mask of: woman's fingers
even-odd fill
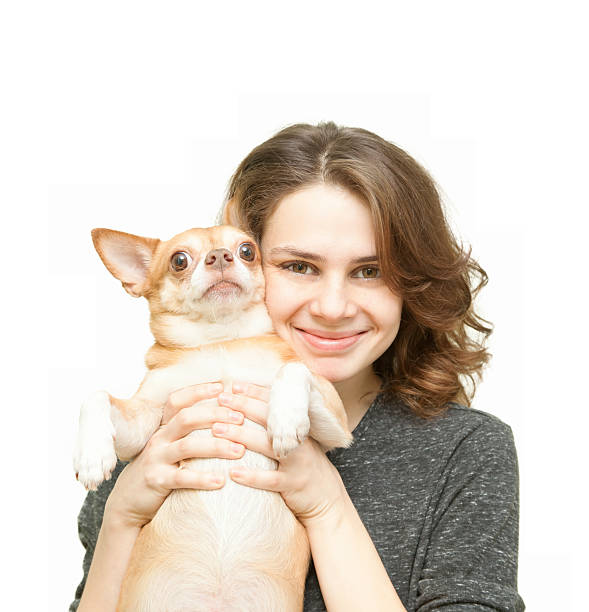
[[[260,430],[251,426],[232,425],[224,423],[215,423],[212,428],[213,436],[236,442],[243,445],[249,450],[262,454],[272,459],[277,460],[267,433],[265,430]]]
[[[267,432],[254,427],[242,427],[245,418],[266,427],[270,388],[249,383],[233,383],[233,393],[223,393],[222,383],[205,383],[184,388],[170,394],[164,409],[163,425],[152,438],[163,452],[162,459],[167,466],[165,472],[158,471],[156,486],[162,489],[189,488],[216,488],[224,484],[216,481],[214,474],[178,468],[177,464],[183,460],[194,458],[209,458],[240,459],[247,448],[276,460]],[[212,428],[215,436],[187,435],[196,430]],[[202,401],[217,398],[217,403]]]
[[[226,407],[219,406],[214,404],[200,404],[181,409],[160,431],[164,439],[169,442],[182,438],[191,432],[197,429],[206,429],[211,427],[214,422],[224,422],[238,424],[242,423],[244,419],[244,415],[240,412],[234,411]]]
[[[158,489],[169,490],[186,488],[195,489],[214,489],[221,488],[225,483],[225,478],[223,474],[193,470],[185,468],[173,466],[168,466],[167,469],[159,471],[151,477],[146,475],[149,486]]]
[[[169,444],[166,450],[166,459],[168,463],[176,463],[185,459],[198,458],[208,458],[212,457],[230,459],[237,459],[243,456],[245,449],[242,444],[225,439],[221,439],[207,436],[186,436]]]
[[[193,385],[178,390],[171,393],[164,407],[162,422],[164,424],[168,422],[182,409],[191,406],[200,401],[214,398],[223,391],[223,384],[219,382],[212,382]]]
[[[250,397],[267,403],[270,398],[270,387],[258,385],[251,383],[233,382],[232,387],[233,393],[249,396]]]
[[[229,474],[232,480],[242,485],[276,492],[280,492],[284,489],[283,481],[283,474],[277,470],[249,470],[239,467],[230,470]]]
[[[257,423],[265,427],[267,426],[269,390],[268,388],[251,384],[233,383],[233,387],[234,393],[229,393],[223,392],[217,398],[219,405],[227,407],[240,412],[248,419]],[[244,391],[237,393],[236,389],[244,389]]]
[[[225,483],[225,478],[223,474],[217,473],[204,472],[200,473],[196,471],[188,469],[183,469],[177,468],[172,488],[177,489],[189,488],[194,489],[205,489],[209,490],[216,489],[223,487]]]

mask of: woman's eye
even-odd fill
[[[353,276],[359,278],[369,279],[380,278],[380,269],[377,267],[367,266],[369,267],[364,267],[355,272]]]
[[[285,269],[289,270],[298,274],[308,274],[312,272],[311,267],[307,264],[300,262],[295,262],[285,265]]]
[[[173,270],[177,272],[187,269],[190,264],[192,260],[191,256],[185,252],[177,252],[172,255],[171,259],[170,264]]]
[[[253,244],[249,243],[242,243],[238,248],[238,253],[240,258],[248,262],[252,262],[255,258],[255,248]]]

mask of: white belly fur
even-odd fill
[[[217,490],[178,490],[171,493],[145,531],[150,544],[135,558],[136,572],[127,585],[132,595],[129,609],[148,610],[155,600],[169,610],[189,609],[175,599],[181,593],[190,598],[194,610],[200,609],[197,602],[202,601],[203,609],[216,609],[209,599],[226,610],[269,610],[286,609],[284,580],[292,577],[295,567],[291,568],[293,540],[297,532],[297,522],[279,494],[240,485],[231,480],[227,471],[238,464],[253,469],[277,469],[275,460],[247,450],[242,458],[235,460],[212,458],[185,461],[185,469],[221,472],[225,474],[225,486]],[[189,354],[173,366],[150,371],[141,388],[141,393],[164,403],[171,391],[202,382],[222,381],[226,390],[231,390],[232,381],[250,382],[260,385],[270,385],[282,364],[276,352],[250,347],[246,350],[202,349]],[[193,431],[192,436],[212,436],[211,429]],[[262,429],[261,425],[248,420],[245,425]],[[246,604],[246,593],[253,597],[252,607]],[[231,602],[235,596],[240,603],[234,608]],[[276,575],[275,579],[265,579],[264,575]]]

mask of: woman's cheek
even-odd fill
[[[266,273],[266,294],[265,299],[267,308],[276,330],[278,334],[284,337],[285,329],[290,318],[298,309],[300,302],[300,289],[297,293],[297,287],[281,278],[279,272]]]

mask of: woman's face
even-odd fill
[[[372,372],[372,364],[391,345],[399,329],[402,300],[389,289],[381,277],[376,252],[374,230],[368,208],[351,192],[333,185],[317,184],[300,190],[283,198],[267,222],[262,241],[262,249],[266,282],[266,303],[277,333],[292,346],[311,369],[334,383]]]

